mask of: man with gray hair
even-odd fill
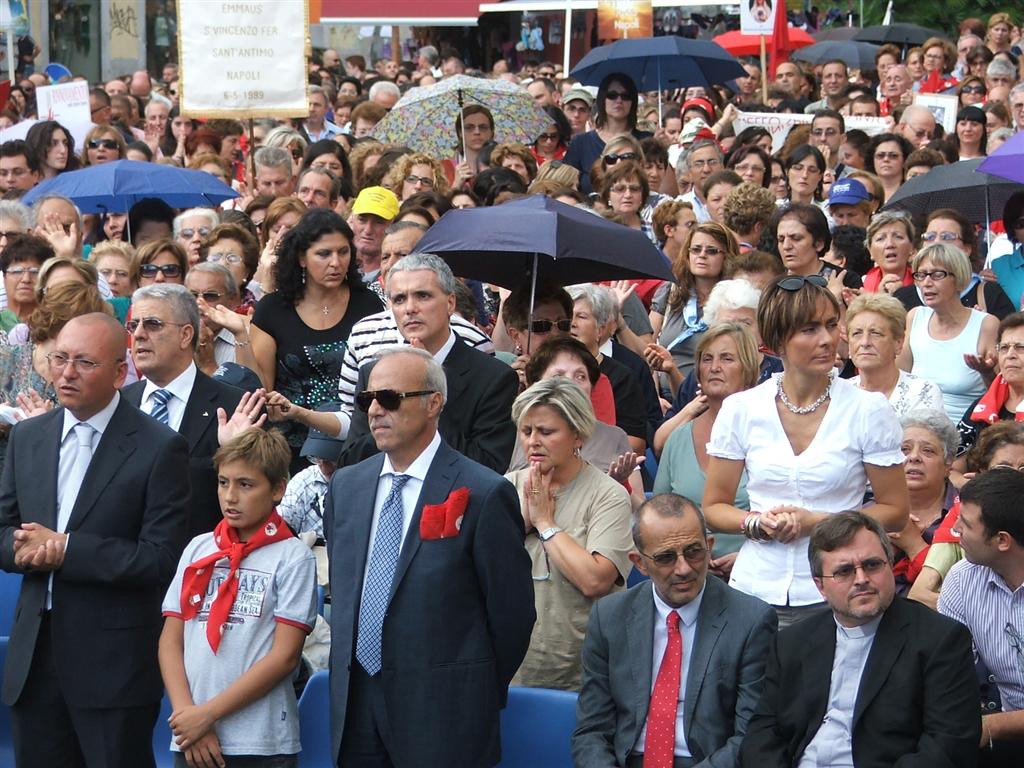
[[[383,352],[358,399],[379,454],[334,473],[324,507],[332,590],[330,688],[332,761],[342,766],[489,766],[498,763],[500,750],[500,714],[510,681],[525,656],[536,617],[529,560],[524,545],[524,523],[515,487],[495,472],[461,455],[442,438],[439,422],[458,395],[449,390],[452,381],[430,351],[406,347]],[[389,285],[397,277],[400,264],[393,267]]]
[[[254,160],[256,168],[256,186],[258,194],[276,197],[286,197],[291,195],[294,190],[293,163],[289,152],[282,148],[262,146],[256,151]]]
[[[395,83],[389,80],[379,80],[370,87],[368,97],[370,101],[378,104],[386,109],[390,110],[401,97],[401,90]]]
[[[985,81],[986,86],[989,90],[1000,87],[1012,88],[1017,81],[1017,74],[1016,67],[1008,61],[1004,59],[995,59],[987,65]]]
[[[330,102],[328,96],[323,87],[312,85],[308,88],[309,115],[302,124],[302,129],[310,143],[323,139],[332,139],[341,133],[341,128],[326,119],[326,116]]]
[[[217,483],[212,458],[219,445],[254,424],[261,425],[264,417],[257,418],[264,403],[263,399],[215,380],[198,370],[193,358],[199,343],[200,316],[196,300],[185,286],[164,283],[139,288],[133,295],[132,318],[126,325],[131,335],[132,358],[143,379],[121,390],[126,400],[185,437],[189,446],[189,468],[192,491],[188,538],[211,531],[222,518],[217,497]]]
[[[429,73],[435,77],[441,77],[441,70],[439,69],[440,57],[438,49],[432,45],[425,45],[418,50],[417,59],[417,65],[418,69],[425,73]]]
[[[711,218],[701,189],[705,180],[723,167],[723,154],[717,143],[713,139],[698,138],[680,156],[677,162],[677,175],[681,174],[680,165],[689,172],[692,189],[677,199],[690,203],[699,223],[709,222]]]
[[[172,227],[173,237],[186,251],[190,265],[197,263],[200,257],[200,248],[204,239],[219,223],[219,215],[217,211],[211,208],[192,208],[185,211],[174,218]]]

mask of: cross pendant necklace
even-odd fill
[[[326,316],[330,314],[331,310],[329,306],[328,305],[324,305],[321,310],[324,315]]]

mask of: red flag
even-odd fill
[[[768,45],[769,61],[769,70],[773,81],[778,64],[788,61],[788,54],[790,50],[788,17],[785,0],[776,0],[776,11],[773,32]]]
[[[3,80],[0,84],[0,111],[7,107],[6,106],[9,99],[11,84],[9,80]]]

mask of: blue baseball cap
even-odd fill
[[[866,188],[862,183],[854,179],[848,179],[844,178],[833,183],[831,187],[828,200],[829,206],[836,205],[856,205],[862,202],[870,201],[871,197]]]

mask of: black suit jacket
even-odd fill
[[[427,473],[400,552],[383,627],[381,684],[391,733],[386,745],[396,768],[477,768],[496,764],[500,757],[499,710],[505,703],[508,685],[525,655],[536,619],[530,561],[524,546],[524,525],[515,487],[504,478],[457,453],[442,441]],[[330,683],[332,755],[338,755],[343,739],[356,634],[377,486],[385,456],[379,454],[355,466],[339,469],[332,477],[325,505],[324,533],[327,538],[332,590]],[[423,540],[419,534],[423,505],[444,503],[454,489],[468,488],[469,501],[456,537]]]
[[[980,734],[980,715],[978,685],[974,669],[971,635],[964,626],[922,605],[897,597],[882,618],[861,679],[852,722],[854,764],[859,768],[969,768],[976,764]],[[795,766],[823,721],[827,708],[836,642],[836,624],[831,612],[805,620],[781,631],[767,664],[764,692],[742,747],[742,766],[749,768],[779,768]]]
[[[157,662],[157,644],[162,625],[160,606],[184,546],[189,493],[186,443],[181,437],[122,399],[95,450],[68,523],[69,542],[63,565],[53,573],[51,631],[59,687],[70,706],[110,708],[156,704],[164,690]],[[10,572],[21,570],[14,564],[13,533],[25,521],[56,529],[58,464],[64,409],[60,409],[18,424],[12,429],[0,488],[0,567]],[[31,664],[45,604],[50,571],[29,572],[24,575],[7,653],[2,690],[3,704],[13,705],[21,696]]]
[[[506,364],[465,344],[461,339],[457,339],[443,364],[448,386],[447,401],[439,419],[439,431],[442,437],[453,449],[502,475],[508,470],[516,438],[515,426],[511,419],[511,407],[518,393],[518,379],[514,371]],[[341,460],[343,466],[355,464],[377,453],[377,448],[369,428],[366,414],[354,407],[349,431]],[[360,367],[356,393],[365,390],[375,360]]]
[[[217,493],[217,477],[211,460],[219,445],[217,431],[217,409],[222,407],[230,418],[243,394],[241,390],[213,379],[197,369],[195,381],[185,408],[179,432],[187,440],[189,457],[188,466],[192,494],[188,522],[188,540],[199,534],[211,532],[222,518]],[[143,379],[121,389],[123,396],[133,405],[140,409],[146,383]]]

